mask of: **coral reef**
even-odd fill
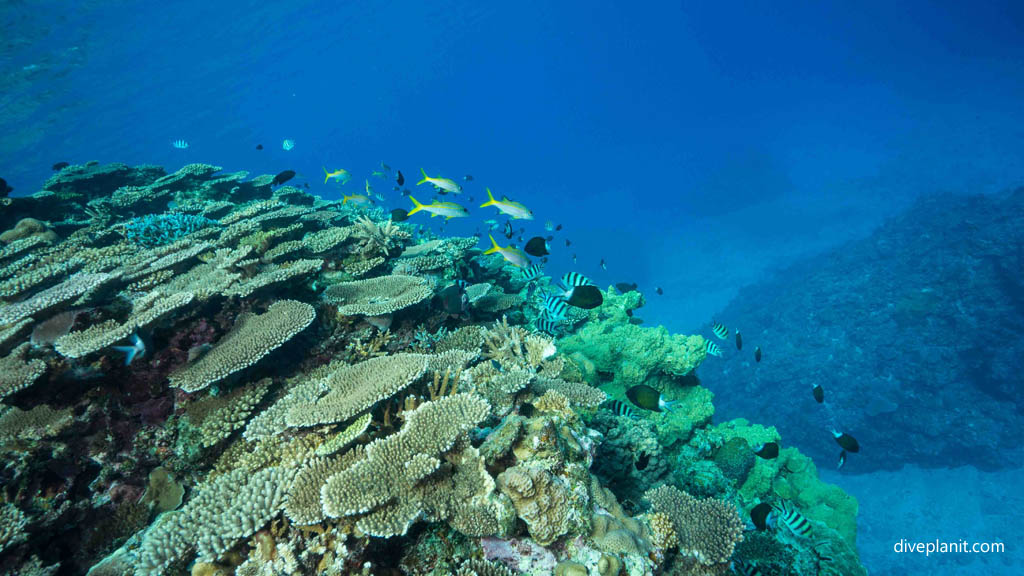
[[[712,396],[692,374],[704,358],[704,339],[639,326],[632,314],[644,302],[640,292],[607,293],[598,309],[568,311],[556,337],[534,330],[540,314],[536,288],[498,259],[483,258],[475,238],[443,238],[382,209],[322,200],[290,186],[272,187],[273,175],[221,174],[219,167],[193,163],[169,174],[160,167],[88,164],[66,167],[31,196],[10,199],[0,253],[0,454],[0,573],[169,575],[415,574],[495,576],[514,574],[722,574],[733,558],[776,569],[784,559],[810,574],[815,568],[859,575],[854,538],[856,501],[819,481],[813,463],[789,446],[772,462],[752,458],[751,445],[780,438],[775,430],[737,421],[713,424]],[[778,529],[754,532],[736,548],[740,515],[760,502],[787,503],[800,510],[813,526],[814,541]],[[678,404],[672,412],[621,411],[629,386],[650,385]],[[445,306],[454,291],[463,306]]]

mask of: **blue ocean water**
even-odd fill
[[[1017,2],[799,3],[480,3],[194,2],[3,2],[0,112],[0,174],[19,196],[37,191],[57,161],[179,166],[198,161],[255,174],[292,170],[324,199],[362,192],[365,178],[396,208],[412,204],[370,174],[382,162],[403,168],[414,197],[419,168],[463,181],[473,217],[448,223],[445,233],[470,235],[495,213],[474,208],[486,199],[485,186],[525,203],[536,215],[523,236],[545,235],[544,222],[558,224],[550,267],[583,272],[601,285],[636,281],[647,296],[642,318],[677,333],[701,330],[746,287],[787,266],[869,236],[884,220],[912,207],[916,198],[941,193],[998,195],[1024,182],[1024,8]],[[958,573],[1020,573],[1020,497],[1004,487],[1023,478],[1014,461],[994,471],[978,471],[967,457],[936,467],[936,462],[901,462],[859,473],[853,465],[829,478],[861,499],[861,559],[876,574],[953,573],[955,562],[893,554],[891,540],[937,524],[949,529],[928,537],[1004,540],[1008,551],[999,559],[967,562]],[[736,392],[771,415],[773,403],[785,401],[769,386],[743,390],[701,374],[719,397]],[[894,482],[934,490],[926,500],[885,496]],[[1004,488],[978,490],[974,506],[946,504],[962,486],[999,486]],[[354,179],[341,189],[322,180],[324,167],[350,169]],[[885,344],[900,351],[921,345],[910,338]],[[995,501],[1018,507],[1016,514],[995,513]],[[808,315],[830,303],[809,302]]]

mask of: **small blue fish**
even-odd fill
[[[113,349],[117,351],[125,354],[124,366],[129,366],[135,358],[141,358],[145,356],[146,351],[146,347],[144,343],[137,333],[133,333],[131,337],[132,345],[130,346],[112,346]]]
[[[179,139],[172,142],[172,147],[183,150],[189,148],[189,144],[187,141]]]

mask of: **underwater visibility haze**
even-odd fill
[[[0,558],[0,574],[42,575],[705,575],[1022,574],[1024,400],[1024,6],[1014,2],[797,3],[431,2],[174,2],[37,0],[0,3]]]

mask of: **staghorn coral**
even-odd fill
[[[728,562],[737,543],[743,540],[743,525],[735,506],[722,500],[710,499],[699,500],[672,486],[664,485],[647,492],[645,496],[651,504],[652,513],[667,515],[671,520],[681,554],[691,557],[701,564],[711,566]]]
[[[0,399],[19,391],[29,386],[45,372],[47,368],[46,362],[42,360],[26,360],[26,355],[30,345],[26,343],[19,346],[6,356],[0,359]]]
[[[250,536],[281,511],[287,490],[295,473],[293,469],[285,467],[270,467],[251,473],[245,470],[234,470],[202,485],[181,510],[165,513],[146,533],[139,547],[135,569],[136,576],[160,575],[172,563],[195,548],[199,562],[214,562],[238,540]]]
[[[426,280],[411,276],[392,275],[336,284],[328,288],[323,295],[327,302],[338,306],[338,313],[344,315],[355,315],[378,316],[389,314],[409,307],[425,300],[432,295],[432,290]]]
[[[367,534],[383,537],[404,534],[412,523],[424,510],[424,501],[413,490],[414,484],[423,478],[411,473],[404,464],[419,454],[435,457],[452,448],[458,438],[479,423],[487,414],[489,407],[484,399],[468,394],[459,394],[423,404],[406,416],[404,425],[398,433],[375,441],[366,447],[366,459],[329,478],[321,493],[324,510],[328,516],[337,517],[367,514],[357,521],[357,526]]]
[[[427,369],[428,356],[415,354],[399,354],[370,359],[351,366],[345,366],[324,379],[322,385],[327,393],[310,403],[292,405],[285,415],[285,422],[292,427],[307,427],[345,421],[372,407],[376,403],[392,396],[420,377]]]
[[[353,227],[353,237],[358,240],[357,251],[366,256],[390,256],[392,251],[401,246],[402,242],[409,239],[411,235],[390,220],[383,224],[379,225],[366,216],[360,216]]]
[[[311,324],[315,318],[315,309],[310,305],[291,300],[280,300],[270,305],[265,313],[258,315],[240,315],[233,330],[197,361],[170,375],[170,384],[189,392],[195,392],[234,373],[253,365],[265,356],[282,345]]]

